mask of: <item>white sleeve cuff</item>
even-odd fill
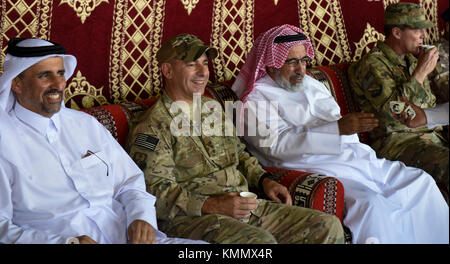
[[[315,127],[310,129],[310,131],[320,133],[330,134],[334,134],[339,135],[339,128],[337,120],[332,122],[329,122],[325,124]]]
[[[433,128],[437,126],[449,125],[449,103],[447,102],[448,103],[441,104],[433,108],[429,108],[425,109],[424,110],[427,120],[427,127],[429,128]]]

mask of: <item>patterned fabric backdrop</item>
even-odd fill
[[[7,41],[13,37],[38,37],[58,42],[64,45],[70,54],[74,54],[78,60],[78,65],[74,75],[69,81],[64,95],[67,106],[77,109],[100,105],[125,102],[157,96],[160,92],[162,83],[155,55],[162,42],[177,33],[190,33],[196,35],[206,42],[218,48],[220,54],[213,62],[211,67],[214,72],[211,76],[212,81],[232,80],[236,77],[256,37],[262,32],[276,25],[287,23],[299,26],[309,35],[316,49],[315,65],[329,65],[358,59],[369,50],[377,39],[383,39],[383,13],[386,6],[399,0],[53,0],[0,0],[0,48],[2,52],[0,59],[1,73]],[[449,6],[448,0],[412,0],[426,9],[427,16],[435,25],[429,30],[428,43],[438,40],[443,29],[443,22],[439,15]]]

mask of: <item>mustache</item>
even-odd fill
[[[55,89],[51,89],[43,93],[44,96],[50,94],[54,94],[56,93],[61,95],[62,97],[63,93],[63,92],[59,90]]]
[[[304,74],[295,74],[291,76],[290,79],[291,80],[295,80],[299,78],[303,78],[304,76]]]

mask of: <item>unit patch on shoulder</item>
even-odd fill
[[[145,134],[139,133],[138,132],[136,139],[134,143],[134,145],[149,149],[149,150],[154,151],[159,141],[159,139],[153,136]]]
[[[140,152],[135,152],[133,156],[133,159],[138,166],[141,170],[145,171],[147,167],[147,154]]]

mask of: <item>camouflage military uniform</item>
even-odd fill
[[[418,60],[411,54],[406,54],[403,58],[395,53],[386,43],[379,41],[376,46],[358,62],[350,66],[348,74],[350,83],[354,91],[355,98],[364,112],[373,112],[380,121],[380,126],[369,133],[370,141],[378,156],[393,160],[399,160],[410,166],[421,168],[433,176],[438,183],[446,184],[448,190],[449,168],[449,153],[448,144],[441,135],[442,127],[430,129],[425,126],[414,128],[408,128],[392,116],[389,109],[389,102],[395,100],[399,101],[402,95],[411,102],[423,108],[434,107],[436,99],[430,88],[430,84],[427,78],[422,86],[412,75]]]
[[[437,104],[443,103],[449,101],[449,41],[443,38],[439,42],[435,44],[438,48],[439,54],[439,60],[436,66],[434,71],[430,74],[431,86],[433,91],[436,96],[436,100]]]
[[[158,198],[156,204],[159,228],[169,235],[201,239],[213,243],[343,243],[343,232],[339,220],[335,217],[315,210],[283,205],[260,199],[258,207],[250,218],[248,224],[227,216],[215,214],[203,215],[201,211],[204,201],[211,196],[218,196],[231,192],[247,191],[249,186],[257,188],[259,179],[265,172],[255,158],[251,156],[244,150],[245,147],[236,136],[173,136],[170,129],[171,122],[176,116],[169,111],[173,102],[164,92],[162,96],[153,107],[136,119],[129,140],[129,153],[144,172],[148,191]],[[202,104],[211,99],[202,96]],[[201,119],[205,120],[206,114],[201,114]]]

